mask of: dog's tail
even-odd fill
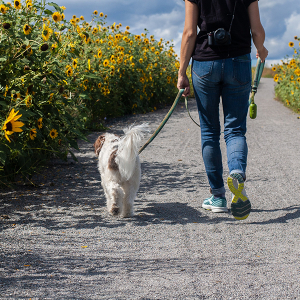
[[[150,131],[148,123],[144,123],[136,126],[131,126],[125,129],[124,130],[125,135],[121,138],[119,144],[118,149],[116,155],[116,162],[119,167],[119,171],[122,177],[128,180],[132,175],[136,166],[135,162],[138,155],[139,144],[144,135]]]

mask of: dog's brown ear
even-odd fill
[[[96,156],[99,156],[99,154],[103,145],[105,141],[105,137],[106,136],[102,135],[98,137],[94,144],[94,147]]]

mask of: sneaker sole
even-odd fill
[[[235,219],[240,220],[244,220],[249,216],[251,209],[251,204],[248,198],[242,194],[242,191],[244,187],[244,183],[240,183],[238,184],[238,188],[236,189],[233,183],[233,178],[229,177],[228,176],[227,183],[229,188],[231,192],[232,192],[234,196],[231,203],[231,212]]]
[[[210,205],[207,205],[203,204],[202,207],[203,208],[207,210],[210,210],[215,213],[219,213],[228,212],[228,208],[226,207],[214,207]]]

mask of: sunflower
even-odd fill
[[[289,47],[294,47],[294,42],[289,42]]]
[[[26,107],[30,107],[32,104],[32,96],[30,95],[28,95],[25,100],[26,106]]]
[[[53,30],[44,24],[43,23],[43,28],[42,37],[44,41],[47,41],[52,33],[53,31]]]
[[[76,20],[75,19],[71,19],[70,22],[72,25],[76,26]]]
[[[107,59],[105,59],[103,63],[104,67],[107,67],[109,64],[109,60]]]
[[[73,61],[72,65],[74,69],[76,69],[78,64],[78,60],[77,59],[73,59]]]
[[[101,88],[102,86],[102,84],[100,83],[98,83],[98,88]]]
[[[16,101],[17,99],[21,99],[21,97],[20,93],[14,93],[10,95],[12,96],[11,97],[13,101]]]
[[[40,130],[43,126],[43,120],[44,119],[40,118],[37,120],[37,125]]]
[[[58,46],[56,42],[55,44],[52,44],[51,49],[53,52],[56,48],[57,49]]]
[[[25,35],[29,35],[31,33],[32,29],[28,24],[26,24],[23,26],[23,30]]]
[[[9,135],[11,135],[15,132],[20,132],[24,131],[20,128],[25,125],[24,124],[23,122],[17,121],[22,115],[23,114],[18,115],[18,112],[20,111],[15,112],[13,107],[13,109],[11,111],[2,128],[2,131],[3,129],[5,133],[5,137],[10,143]]]
[[[20,1],[15,0],[14,3],[14,7],[17,9],[21,9],[22,8],[21,3]]]
[[[60,22],[62,19],[62,17],[60,13],[58,12],[54,12],[52,16],[52,18],[54,21],[55,22]]]
[[[67,70],[66,71],[67,76],[71,76],[73,74],[73,70],[72,70],[71,66],[68,66]]]
[[[101,58],[102,57],[102,53],[101,49],[99,49],[97,54],[98,58]]]
[[[84,20],[84,16],[80,16],[80,20],[84,21],[82,20]]]
[[[94,15],[98,15],[98,11],[96,9],[93,13]]]
[[[99,15],[100,17],[104,17],[102,16],[104,15],[102,11]]]
[[[7,10],[9,10],[9,8],[2,4],[0,6],[0,11],[2,14],[6,14]]]
[[[275,82],[278,82],[279,78],[279,75],[277,74],[275,74],[274,79]]]
[[[34,127],[32,130],[31,128],[29,135],[31,140],[34,140],[36,138],[37,134],[37,131]]]
[[[56,129],[52,129],[49,134],[52,139],[55,139],[58,135],[58,133]]]

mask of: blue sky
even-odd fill
[[[153,0],[149,1],[127,0],[52,0],[59,5],[63,5],[67,8],[65,12],[67,21],[74,15],[79,16],[83,15],[88,22],[91,18],[91,14],[95,9],[108,15],[107,24],[120,23],[124,26],[130,26],[130,32],[136,34],[141,34],[145,28],[158,39],[172,40],[175,47],[175,51],[179,55],[180,44],[184,21],[184,1],[180,0]],[[289,41],[294,41],[294,36],[300,36],[300,0],[259,0],[261,20],[266,32],[266,42],[265,44],[269,51],[268,64],[274,63],[281,60],[287,55],[292,56],[294,51],[288,46]],[[251,58],[255,59],[255,52],[253,49]],[[298,41],[295,43],[298,48]]]

